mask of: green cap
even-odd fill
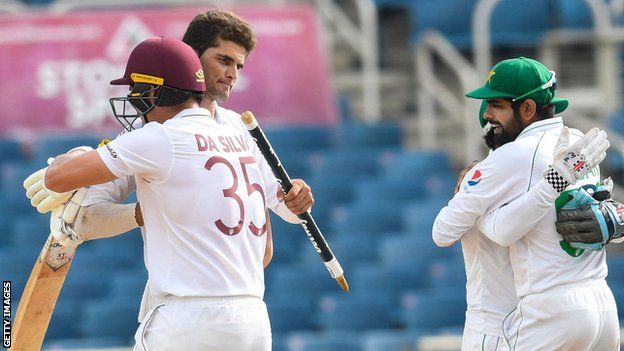
[[[467,97],[478,99],[509,98],[514,100],[528,99],[532,99],[538,104],[554,103],[556,114],[563,112],[569,105],[568,100],[555,97],[556,83],[557,85],[555,71],[550,71],[541,63],[535,60],[523,57],[504,60],[495,65],[490,71],[485,85],[477,89],[466,94]]]

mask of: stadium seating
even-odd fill
[[[285,350],[296,351],[328,351],[332,350],[349,351],[359,351],[358,338],[358,333],[338,332],[328,332],[300,332],[291,334],[284,340]]]
[[[466,307],[465,292],[451,289],[440,291],[416,291],[406,292],[401,299],[401,306],[400,315],[401,321],[406,328],[438,328],[448,326],[460,326],[464,325]],[[439,307],[444,305],[444,309]]]
[[[354,149],[363,152],[370,150],[376,151],[382,149],[397,149],[401,147],[402,134],[400,126],[396,123],[387,122],[383,123],[368,124],[360,123],[343,123],[334,131],[333,138],[333,145],[338,149]]]
[[[125,339],[128,344],[137,330],[138,324],[137,319],[139,306],[135,300],[128,300],[122,297],[120,298],[106,298],[92,301],[83,305],[82,313],[78,315],[78,323],[80,331],[85,337],[113,337]]]
[[[54,157],[64,153],[77,146],[89,146],[95,148],[101,140],[94,136],[90,136],[82,134],[73,135],[60,134],[56,135],[49,135],[39,140],[34,146],[32,152],[32,159],[34,164],[39,168],[45,167],[49,157]]]
[[[465,0],[461,1],[449,0],[422,0],[410,2],[411,10],[412,42],[417,43],[424,31],[434,29],[439,31],[454,45],[459,48],[468,48],[471,44],[470,30],[472,14],[476,3],[476,0]]]
[[[24,159],[23,151],[21,143],[18,140],[10,138],[0,138],[0,167],[7,163],[19,161]]]
[[[426,330],[376,330],[365,333],[362,337],[361,345],[362,351],[387,351],[394,350],[398,351],[405,350],[416,350],[418,341],[422,335],[428,334]]]
[[[525,47],[535,45],[545,33],[549,29],[553,27],[551,16],[550,2],[542,0],[525,0],[521,1],[511,0],[502,0],[495,8],[491,16],[491,41],[493,46],[508,47]]]
[[[373,296],[357,295],[348,295],[341,292],[339,293],[324,295],[319,301],[319,309],[316,314],[315,318],[318,325],[321,329],[335,331],[341,330],[354,331],[358,331],[370,329],[379,329],[390,328],[392,325],[392,319],[393,305],[382,299],[378,299]]]
[[[592,13],[586,1],[582,0],[554,0],[554,12],[555,24],[557,28],[572,29],[588,29],[592,27],[593,23]]]

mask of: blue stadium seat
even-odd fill
[[[37,258],[43,246],[43,241],[40,246],[36,248],[14,247],[0,249],[0,276],[4,280],[11,281],[11,286],[13,302],[18,302],[25,285],[35,264]]]
[[[358,333],[335,332],[327,331],[325,332],[304,332],[292,333],[285,339],[286,350],[293,351],[332,351],[336,350],[345,351],[359,351],[358,338]]]
[[[386,164],[384,176],[390,179],[397,179],[415,182],[424,182],[429,176],[436,176],[440,174],[447,174],[452,171],[448,155],[442,151],[410,151],[397,154],[396,158]]]
[[[300,127],[292,126],[287,127],[268,127],[264,130],[268,139],[278,155],[279,156],[282,152],[297,151],[309,151],[307,152],[326,150],[330,145],[330,135],[331,131],[328,128],[319,126],[304,126]]]
[[[336,207],[350,203],[354,197],[354,179],[350,176],[342,176],[317,174],[317,176],[311,177],[308,181],[314,195],[315,203],[312,209],[312,213],[318,225],[322,226],[321,230],[325,229],[326,225],[332,218]]]
[[[376,124],[354,123],[344,123],[339,126],[334,135],[334,145],[339,149],[354,149],[363,151],[368,150],[391,149],[401,147],[401,137],[402,132],[400,127],[397,123],[387,122],[374,123]]]
[[[296,258],[301,247],[309,245],[307,236],[301,225],[289,223],[283,220],[278,216],[271,212],[271,225],[273,240],[273,246],[274,252],[271,265],[293,262]]]
[[[435,328],[455,326],[460,326],[464,324],[466,307],[465,292],[451,289],[441,291],[437,290],[435,292],[421,291],[414,291],[405,293],[402,297],[400,314],[403,324],[409,328]]]
[[[270,265],[266,275],[266,283],[267,293],[284,291],[288,291],[294,295],[317,296],[324,293],[336,291],[341,291],[336,282],[330,276],[324,265],[319,259],[319,263],[313,266],[291,265],[279,265],[272,267]]]
[[[94,148],[98,145],[101,140],[93,136],[80,134],[76,135],[59,134],[57,135],[50,135],[42,137],[42,139],[38,141],[33,149],[33,163],[41,168],[46,166],[47,159],[65,153],[71,149],[78,146],[90,146]]]
[[[369,177],[376,176],[380,171],[383,152],[379,150],[375,150],[364,152],[352,149],[344,150],[332,150],[315,156],[310,159],[312,170],[312,174],[317,177]]]
[[[72,262],[72,266],[69,271],[59,297],[59,303],[63,303],[66,301],[77,301],[82,302],[88,300],[103,298],[108,295],[111,289],[110,284],[110,277],[94,274],[92,272],[76,269]]]
[[[386,351],[393,350],[397,351],[404,350],[417,350],[418,339],[427,333],[425,331],[403,330],[376,330],[367,332],[362,337],[361,346],[363,351]]]
[[[438,213],[446,203],[446,199],[443,200],[439,199],[434,200],[416,201],[411,203],[404,207],[402,217],[405,230],[413,235],[422,238],[430,238],[433,224]]]
[[[459,255],[450,259],[446,260],[432,262],[429,268],[429,275],[432,288],[443,290],[449,288],[461,290],[461,288],[465,290],[466,284],[466,275],[464,266],[463,257]]]
[[[59,299],[56,304],[50,322],[46,335],[46,340],[79,338],[80,335],[76,321],[80,314],[80,302],[68,299]]]
[[[134,301],[129,301],[123,298],[108,298],[91,301],[83,306],[82,318],[78,321],[79,329],[83,335],[90,338],[99,337],[116,337],[125,340],[131,340],[138,326],[137,318],[139,309],[139,305]]]
[[[456,47],[464,49],[470,47],[471,43],[471,20],[476,1],[474,0],[464,0],[460,1],[452,0],[418,0],[420,1],[410,1],[411,9],[412,43],[418,43],[420,36],[427,30],[435,29],[439,31]]]
[[[567,29],[588,29],[592,27],[593,23],[592,13],[586,1],[582,0],[555,0],[554,5],[555,9],[554,13],[555,23],[557,27],[561,27]]]
[[[10,242],[17,247],[26,247],[41,248],[50,234],[50,219],[49,215],[41,215],[33,208],[31,213],[14,218],[11,231]]]
[[[292,180],[293,179],[299,178],[302,179],[308,179],[310,172],[310,153],[306,151],[294,151],[286,149],[277,154],[282,165]]]
[[[403,228],[400,210],[400,203],[387,201],[367,201],[365,202],[359,202],[347,207],[335,217],[332,223],[332,229],[337,232],[358,234],[356,235],[376,234],[386,232],[397,232],[402,230]]]
[[[310,299],[303,299],[298,296],[293,296],[286,298],[284,293],[280,299],[266,299],[269,314],[271,321],[271,328],[273,333],[278,333],[295,331],[308,330],[313,329],[313,317],[314,305]]]
[[[369,202],[380,201],[392,201],[403,202],[416,200],[426,198],[427,194],[425,184],[417,181],[411,182],[405,182],[404,180],[392,179],[367,179],[357,182],[355,187],[356,201],[362,202],[371,201]]]
[[[521,46],[533,46],[539,41],[546,31],[552,27],[553,23],[551,16],[550,2],[542,0],[526,0],[522,1],[512,0],[502,0],[494,9],[491,15],[491,24],[490,29],[492,46],[516,47]]]
[[[333,253],[338,259],[342,267],[346,271],[350,271],[362,263],[376,262],[377,258],[376,247],[363,243],[358,239],[351,237],[351,243],[334,242],[333,238],[326,238]],[[300,250],[298,263],[305,266],[312,266],[317,265],[322,262],[320,256],[312,246],[308,244]],[[363,241],[369,241],[367,239]]]
[[[457,249],[441,248],[437,247],[431,238],[421,238],[414,236],[405,235],[385,239],[381,242],[379,254],[382,263],[391,266],[395,266],[410,265],[424,269],[430,265],[433,261],[446,259],[453,256]]]
[[[10,162],[23,161],[25,158],[21,144],[18,140],[4,137],[5,138],[0,138],[0,167]]]
[[[125,296],[128,300],[133,300],[139,303],[143,294],[147,280],[147,273],[146,269],[135,269],[131,270],[116,271],[109,279],[111,288],[110,291],[110,295],[120,297]]]
[[[428,271],[428,267],[424,265],[402,265],[386,266],[370,264],[357,266],[353,271],[349,271],[349,276],[351,288],[354,292],[362,290],[387,291],[391,294],[396,295],[402,290],[424,288],[429,285]]]
[[[43,350],[72,350],[77,349],[81,350],[102,349],[107,349],[115,347],[127,347],[131,345],[130,341],[126,339],[118,337],[93,337],[91,338],[83,338],[63,339],[45,340],[43,346]]]
[[[365,298],[361,296],[357,299],[350,295],[342,293],[338,294],[332,294],[323,296],[319,302],[319,309],[316,314],[315,317],[319,327],[325,330],[338,331],[338,330],[359,331],[370,329],[383,329],[392,327],[392,310],[393,306],[382,300]]]
[[[26,197],[23,182],[30,174],[38,170],[41,167],[36,167],[29,163],[23,163],[19,162],[6,165],[1,169],[1,180],[0,189],[2,189],[3,197],[3,202],[2,207],[7,215],[18,215],[24,213],[37,213],[30,204],[30,200]]]

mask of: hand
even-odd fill
[[[23,185],[26,190],[26,195],[31,201],[31,205],[37,208],[38,212],[43,213],[49,212],[67,202],[68,200],[76,191],[72,191],[63,193],[57,193],[46,188],[44,183],[47,167],[35,172],[24,180]]]
[[[569,129],[564,126],[562,131],[555,147],[554,159],[551,168],[566,181],[570,184],[574,184],[578,180],[582,179],[587,173],[601,162],[606,156],[606,151],[610,146],[605,132],[597,128],[593,128],[573,145],[569,146]]]
[[[459,190],[464,177],[478,162],[478,161],[474,160],[476,161],[472,161],[470,165],[461,170],[458,176],[454,189],[454,194],[458,192]]]
[[[83,240],[78,233],[74,231],[73,226],[78,216],[79,212],[82,207],[82,203],[87,193],[87,188],[79,188],[64,205],[58,206],[52,211],[50,222],[50,230],[55,239],[62,245],[66,247],[76,246],[82,243]]]
[[[314,203],[314,199],[312,195],[311,189],[304,180],[298,179],[292,179],[292,187],[288,193],[284,196],[284,202],[290,211],[296,214],[302,214],[310,210]]]

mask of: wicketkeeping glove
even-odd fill
[[[596,128],[592,128],[584,136],[571,146],[569,146],[569,129],[564,126],[556,145],[555,150],[553,163],[550,168],[546,171],[545,176],[548,181],[557,191],[561,192],[570,184],[574,184],[578,180],[582,179],[587,173],[601,162],[606,156],[606,151],[610,146],[605,132]]]
[[[572,199],[560,209],[557,215],[556,227],[559,234],[563,236],[563,241],[570,243],[571,247],[579,249],[601,250],[609,242],[619,242],[624,241],[624,205],[610,198],[610,188],[612,184],[608,178],[604,185],[587,189],[579,188],[571,193]]]

